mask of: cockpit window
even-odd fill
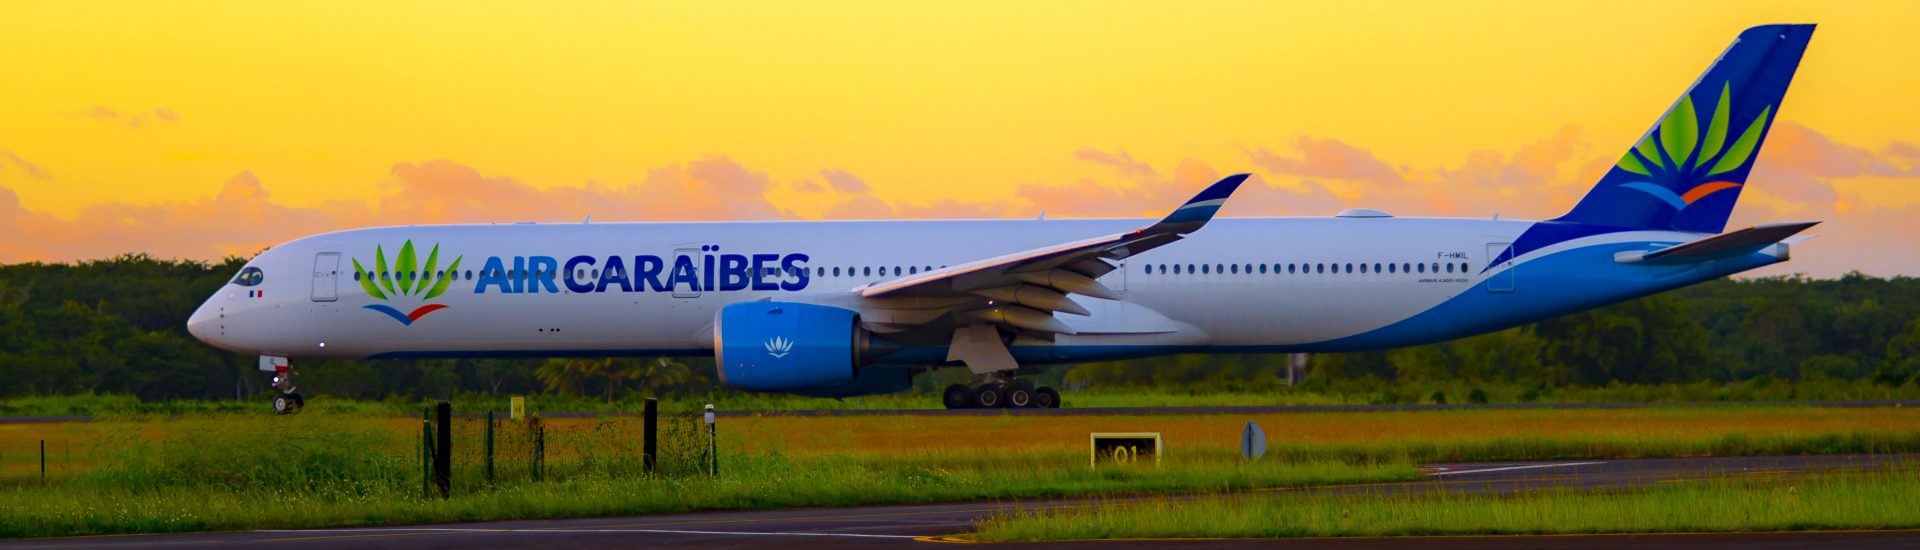
[[[241,286],[247,286],[249,287],[258,285],[263,281],[264,275],[262,270],[256,267],[246,267],[233,279],[232,283]]]

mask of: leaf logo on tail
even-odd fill
[[[409,240],[404,242],[390,267],[382,247],[376,245],[373,271],[368,269],[356,258],[352,261],[362,288],[370,297],[387,302],[401,302],[413,307],[407,312],[386,303],[370,304],[363,308],[383,313],[404,325],[410,325],[429,314],[450,307],[443,304],[427,303],[444,293],[452,281],[456,279],[461,260],[458,256],[443,271],[438,268],[438,244],[433,246],[423,266],[418,263],[413,243]]]
[[[1660,124],[1656,132],[1651,132],[1619,160],[1617,167],[1625,171],[1648,177],[1648,181],[1630,181],[1619,186],[1645,193],[1680,211],[1703,198],[1723,190],[1741,187],[1741,182],[1714,179],[1743,167],[1753,157],[1771,114],[1771,106],[1764,107],[1731,144],[1727,144],[1731,95],[1730,82],[1724,84],[1711,119],[1707,123],[1705,135],[1700,134],[1700,123],[1691,95],[1684,96]]]

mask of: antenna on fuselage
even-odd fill
[[[585,224],[590,224],[592,215],[588,213],[582,223]]]

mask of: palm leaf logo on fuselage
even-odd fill
[[[1742,183],[1714,178],[1741,168],[1752,158],[1771,113],[1771,106],[1765,107],[1730,145],[1726,145],[1731,95],[1730,82],[1724,84],[1704,137],[1700,133],[1700,123],[1690,94],[1683,97],[1661,122],[1656,132],[1651,132],[1621,158],[1616,166],[1622,170],[1648,177],[1650,181],[1631,181],[1620,186],[1646,193],[1681,211],[1700,199],[1722,190],[1738,188]]]
[[[438,270],[438,244],[434,245],[423,266],[418,263],[413,243],[409,240],[404,242],[390,268],[382,247],[377,244],[373,270],[369,270],[356,258],[352,260],[362,289],[373,299],[390,302],[416,302],[421,303],[406,313],[389,304],[370,304],[363,308],[384,313],[405,325],[410,325],[428,314],[449,307],[443,304],[424,303],[442,295],[458,275],[461,258],[457,256],[445,270]]]

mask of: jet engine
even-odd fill
[[[874,362],[872,333],[861,327],[858,312],[840,308],[792,302],[745,302],[724,306],[716,315],[714,328],[716,364],[720,381],[729,388],[765,392],[805,392],[854,383],[857,378],[870,379],[874,376],[860,376],[860,368]]]

